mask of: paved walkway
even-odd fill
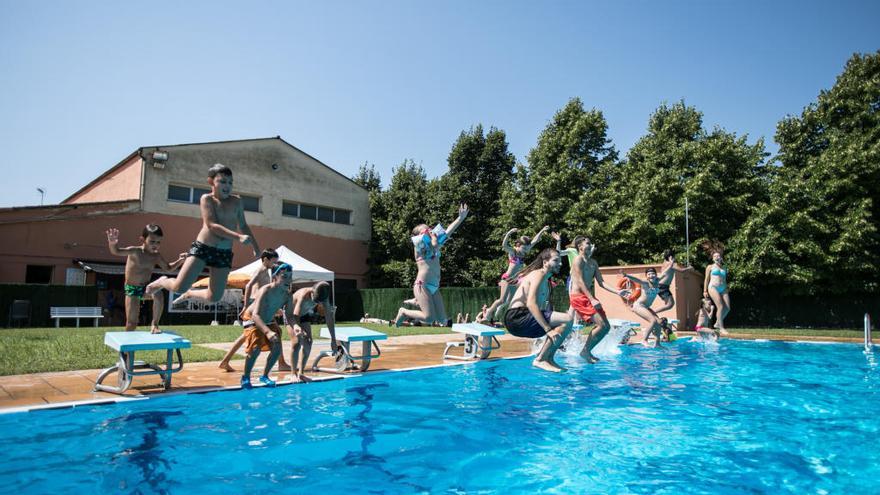
[[[84,401],[116,400],[120,396],[116,394],[92,391],[99,370],[81,370],[75,371],[6,376],[0,377],[0,409]],[[455,334],[390,337],[387,341],[379,341],[382,356],[373,360],[367,373],[386,370],[446,364],[464,364],[464,361],[443,361],[442,355],[446,342],[463,338]],[[171,392],[206,390],[238,386],[244,361],[240,359],[230,362],[237,372],[226,372],[218,368],[219,361],[196,363],[185,363],[184,369],[173,375]],[[531,341],[506,335],[499,337],[503,344],[501,349],[493,352],[490,359],[506,357],[518,357],[530,354]],[[158,375],[135,377],[132,386],[123,396],[135,397],[166,393],[161,386],[161,379]],[[329,349],[329,340],[319,338],[314,344],[309,362],[321,351]],[[274,371],[269,375],[280,382],[288,382],[290,373]],[[261,372],[266,353],[259,358],[253,373],[254,383]],[[231,347],[232,343],[200,344],[225,351]],[[321,379],[339,376],[334,374],[307,372],[308,376]],[[289,359],[291,350],[289,341],[284,341],[285,356]],[[360,351],[359,346],[352,345],[352,350],[356,356]],[[116,377],[110,376],[105,383],[113,383]],[[245,355],[241,349],[238,354]]]

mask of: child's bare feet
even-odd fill
[[[278,371],[292,371],[292,369],[290,365],[286,363],[279,363],[278,367]]]
[[[173,300],[171,304],[174,305],[179,303],[182,302],[189,297],[189,291],[187,291],[182,294]]]
[[[395,319],[394,323],[395,327],[401,327],[402,324],[405,317],[403,312],[403,308],[401,308],[398,313],[396,318]]]
[[[300,382],[305,383],[311,382],[313,380],[304,374],[299,374]]]
[[[291,382],[294,383],[302,383],[301,375],[297,373],[291,373]]]
[[[561,367],[557,366],[549,362],[535,359],[532,364],[536,367],[542,369],[546,371],[555,372],[557,373],[563,371]]]
[[[153,334],[161,334],[162,332],[162,331],[159,327],[154,325],[153,327],[152,325],[151,332]]]
[[[226,372],[234,372],[235,370],[236,369],[232,368],[228,361],[224,361],[226,362],[221,362],[218,366],[218,367]]]

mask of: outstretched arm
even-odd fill
[[[159,260],[158,265],[162,270],[169,271],[173,271],[182,265],[185,260],[187,256],[187,253],[180,253],[178,259],[171,263],[168,263],[165,259],[160,256]]]
[[[509,256],[514,256],[513,248],[509,242],[510,236],[518,232],[518,229],[514,228],[508,231],[505,235],[502,241],[502,248]]]
[[[462,203],[459,208],[459,213],[457,218],[450,224],[446,230],[447,237],[451,237],[453,233],[457,229],[467,216],[469,212],[467,204]]]
[[[254,256],[257,257],[260,255],[260,250],[257,241],[253,235],[251,229],[247,223],[241,201],[239,199],[238,208],[238,220],[240,232],[250,239],[250,243]],[[243,241],[241,242],[246,244],[249,242]]]
[[[595,273],[594,277],[598,285],[605,290],[616,295],[620,296],[623,291],[621,291],[607,287],[605,283],[602,275],[597,266],[594,273]]]
[[[545,232],[549,231],[549,226],[545,225],[542,229],[537,232],[532,239],[531,243],[525,247],[527,251],[537,244],[542,236]]]
[[[115,228],[109,228],[106,232],[110,253],[117,256],[127,256],[135,252],[138,248],[135,246],[131,246],[123,248],[119,248],[118,245],[119,231]]]
[[[557,232],[551,232],[551,237],[556,240],[556,251],[561,251],[561,235]]]

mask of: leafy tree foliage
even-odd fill
[[[880,239],[878,232],[878,198],[880,194],[880,51],[870,54],[853,56],[832,88],[819,94],[818,101],[807,106],[799,116],[788,116],[777,125],[776,139],[780,146],[779,160],[781,164],[770,187],[770,198],[757,207],[757,212],[741,230],[730,245],[738,251],[737,264],[744,284],[751,287],[773,285],[793,293],[878,292]]]

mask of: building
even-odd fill
[[[234,174],[234,193],[243,197],[246,217],[262,249],[284,244],[306,258],[335,272],[337,290],[364,286],[367,272],[367,249],[371,231],[368,192],[343,175],[278,137],[273,138],[145,147],[138,149],[56,206],[0,208],[0,283],[42,283],[98,286],[99,292],[120,286],[125,259],[109,255],[105,232],[109,226],[120,229],[120,245],[138,245],[141,231],[146,223],[158,223],[164,231],[162,251],[169,262],[188,249],[201,226],[198,202],[202,193],[209,192],[206,174],[209,167],[218,162],[230,167]],[[249,248],[238,244],[234,248],[234,267],[243,266],[254,258]]]

